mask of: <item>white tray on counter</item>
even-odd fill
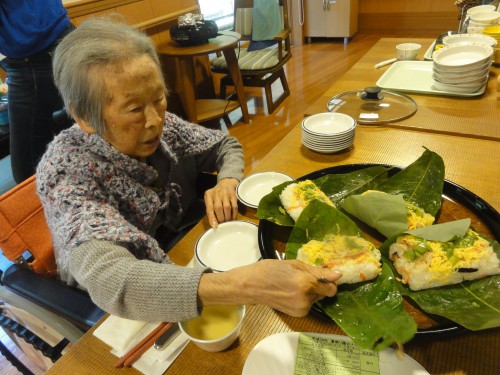
[[[421,61],[398,61],[393,64],[380,78],[376,83],[377,86],[384,89],[399,91],[438,95],[464,97],[474,97],[483,94],[487,85],[487,81],[480,90],[472,93],[459,93],[434,89],[432,76],[433,70],[433,62]]]

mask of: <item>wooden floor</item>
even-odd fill
[[[250,123],[246,124],[241,121],[241,111],[237,110],[229,115],[232,125],[228,126],[229,133],[237,138],[243,146],[245,154],[245,166],[246,171],[272,149],[274,145],[288,133],[303,117],[305,110],[321,96],[328,88],[369,50],[378,40],[380,36],[356,34],[345,47],[342,39],[333,39],[317,41],[299,46],[292,47],[292,58],[285,66],[286,74],[291,94],[272,114],[268,114],[263,89],[257,88],[245,88],[250,115]],[[273,86],[273,94],[278,95],[283,91],[278,80]],[[351,89],[363,89],[358,86]]]
[[[274,147],[303,117],[305,110],[327,90],[331,85],[369,50],[381,36],[356,34],[345,47],[342,39],[325,40],[292,47],[292,58],[286,65],[286,72],[291,94],[272,114],[268,114],[264,98],[263,89],[246,88],[250,117],[250,123],[246,124],[240,121],[241,113],[238,109],[228,116],[232,124],[226,125],[222,121],[214,126],[220,126],[238,139],[243,146],[245,154],[245,167],[247,171]],[[0,374],[19,374],[19,372],[8,363],[5,358],[0,357]],[[0,335],[0,340],[14,350],[10,341],[6,335]],[[25,357],[21,359],[36,373],[37,372]],[[278,82],[274,89],[277,96],[281,89]],[[360,86],[351,89],[362,89]]]

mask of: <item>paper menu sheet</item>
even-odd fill
[[[375,351],[361,349],[352,342],[336,338],[318,337],[312,336],[300,333],[295,364],[294,375],[324,374],[339,375],[380,375],[379,357],[379,353]]]

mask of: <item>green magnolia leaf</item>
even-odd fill
[[[330,199],[330,200],[336,204],[342,201],[345,197],[363,192],[371,189],[371,188],[387,178],[388,168],[381,166],[373,166],[354,172],[343,174],[333,174],[325,175],[313,181]]]
[[[426,149],[422,155],[414,162],[402,170],[386,180],[377,185],[374,189],[395,195],[402,194],[404,199],[414,203],[431,215],[435,216],[441,207],[444,182],[445,166],[442,158],[437,154]]]
[[[398,283],[401,294],[410,298],[423,310],[428,313],[441,316],[461,325],[462,326],[471,330],[478,330],[500,326],[500,275],[495,276],[490,276],[479,280],[467,281],[457,284],[421,290],[419,291],[413,291],[406,285]],[[379,249],[385,259],[387,258],[390,246],[397,240],[397,235],[386,240]],[[489,241],[498,257],[500,255],[500,245],[497,241],[493,241],[482,234],[481,236]],[[398,274],[389,260],[394,274]]]
[[[416,322],[404,311],[402,299],[393,275],[389,267],[383,266],[382,274],[373,281],[360,284],[341,286],[336,297],[321,301],[319,305],[353,340],[356,344],[364,348],[380,350],[395,343],[404,343],[411,339],[416,331]],[[306,207],[298,219],[290,235],[286,250],[286,259],[295,259],[300,247],[311,240],[323,240],[326,235],[333,234],[360,236],[360,232],[355,223],[339,210],[319,200],[314,200]]]
[[[360,236],[361,234],[355,223],[348,217],[336,208],[318,200],[313,200],[303,211],[299,217],[290,235],[286,248],[286,259],[296,259],[297,253],[301,246],[313,239],[318,240],[323,240],[327,234],[340,234],[350,236]]]
[[[398,234],[408,229],[408,223],[406,211],[406,206],[402,195],[394,195],[382,192],[374,191],[368,194],[356,195],[352,195],[346,198],[342,204],[342,208],[350,214],[372,227],[376,229],[385,236],[388,237]]]
[[[357,345],[363,348],[381,350],[395,343],[402,344],[410,340],[417,331],[417,326],[413,318],[404,310],[402,297],[390,268],[383,263],[382,272],[374,281],[357,285],[353,288],[344,288],[340,286],[336,296],[317,302],[323,311],[332,318],[339,327],[343,329],[346,334],[350,336]]]
[[[312,181],[335,203],[340,201],[346,196],[369,189],[387,176],[388,168],[381,166],[374,166],[350,173],[342,174],[332,174],[323,176]],[[286,212],[282,206],[279,196],[286,186],[287,186],[295,181],[283,183],[273,188],[272,192],[262,198],[259,204],[256,215],[260,219],[264,219],[283,226],[294,226],[295,222]]]
[[[282,205],[279,197],[281,193],[286,187],[295,181],[288,181],[276,186],[272,190],[272,192],[263,197],[260,201],[257,209],[256,216],[260,219],[264,219],[275,223],[279,225],[286,226],[294,226],[295,222],[286,212]]]
[[[467,218],[450,222],[442,223],[429,226],[408,231],[404,232],[427,240],[434,241],[445,242],[450,241],[456,238],[463,237],[469,228],[471,223],[471,219]]]
[[[417,303],[419,307],[428,313],[442,316],[461,325],[466,328],[472,330],[479,330],[496,327],[500,326],[500,275],[497,275],[478,280],[462,282],[463,283],[448,286],[418,291],[411,291],[408,287],[401,284],[401,293],[409,297]]]

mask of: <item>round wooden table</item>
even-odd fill
[[[236,56],[235,49],[241,37],[239,33],[224,30],[224,34],[208,40],[208,43],[191,46],[182,46],[172,40],[167,41],[159,50],[159,53],[166,56],[178,58],[180,60],[180,79],[183,89],[181,99],[189,121],[196,123],[220,117],[239,107],[241,108],[244,123],[249,123],[248,109],[241,74]],[[195,72],[194,57],[212,54],[218,52],[222,52],[226,60],[233,82],[236,82],[236,93],[239,101],[230,101],[223,99],[196,99],[195,94]]]

